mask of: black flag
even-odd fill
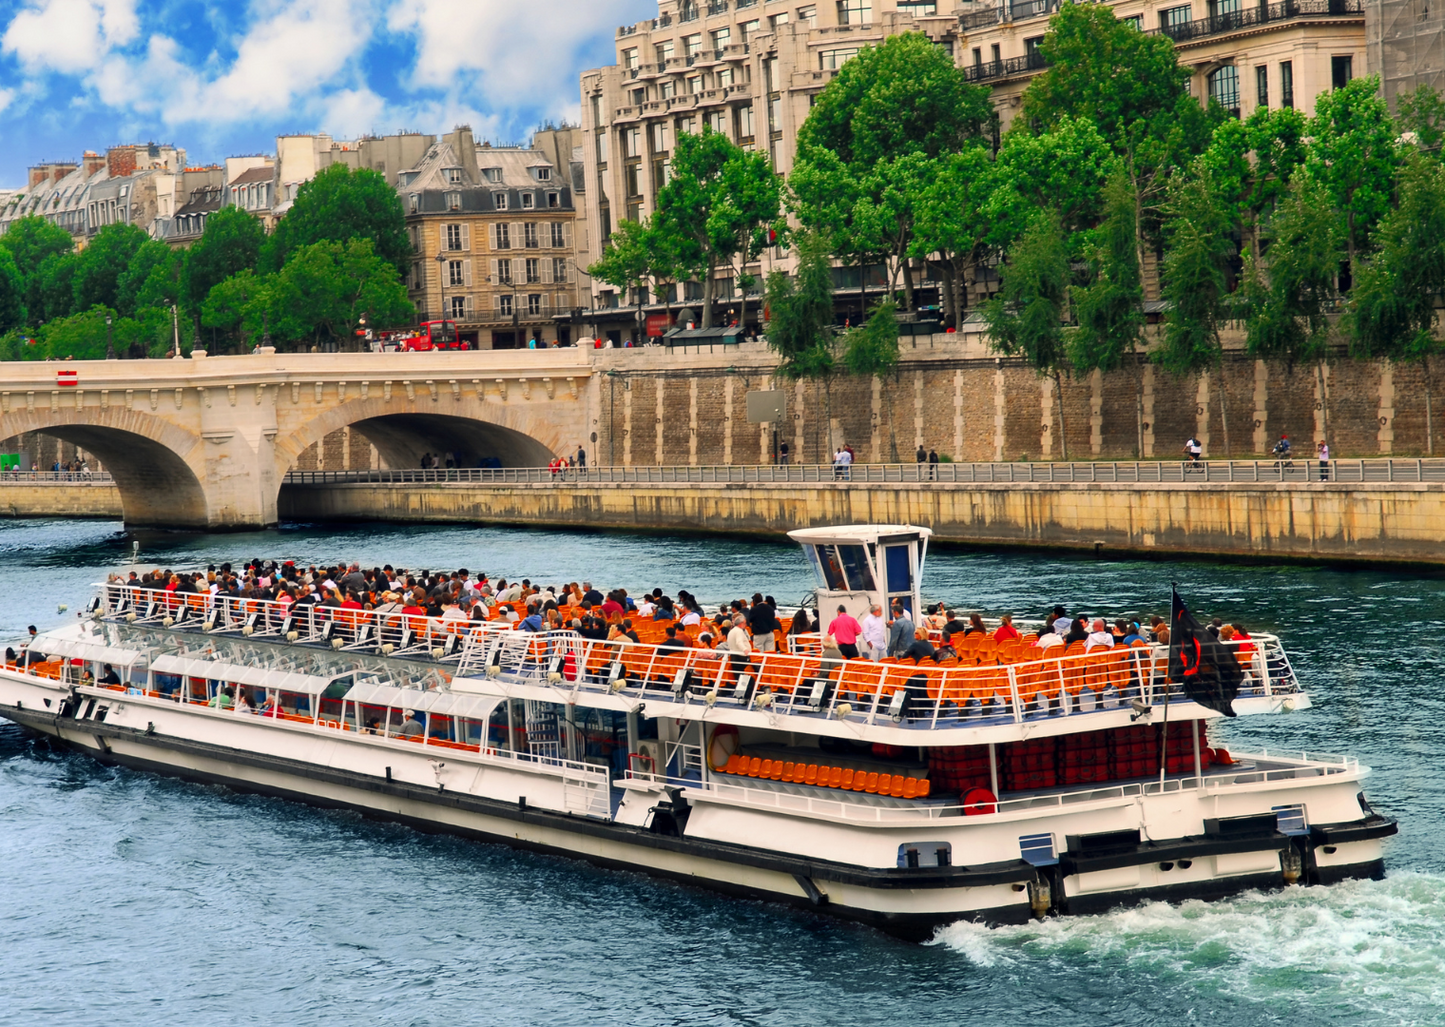
[[[1243,673],[1233,653],[1213,635],[1202,627],[1185,607],[1177,590],[1173,590],[1168,673],[1169,682],[1183,683],[1187,696],[1197,703],[1231,717],[1237,716],[1231,704],[1238,696]]]

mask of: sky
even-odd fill
[[[326,131],[337,139],[407,130],[439,134],[469,123],[479,141],[524,142],[542,121],[579,118],[579,71],[613,62],[616,27],[656,16],[656,0],[233,0],[0,0],[0,189],[24,186],[26,166],[131,142],[173,143],[186,149],[190,164],[208,164],[233,155],[273,152],[275,135]]]

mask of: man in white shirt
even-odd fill
[[[752,651],[752,641],[743,625],[743,621],[739,618],[728,631],[726,640],[727,648],[735,654],[746,654]]]
[[[636,607],[637,613],[641,616],[651,618],[657,608],[648,594],[644,594],[637,602]]]
[[[1087,652],[1099,647],[1112,648],[1116,642],[1112,633],[1108,630],[1105,622],[1101,619],[1096,619],[1093,623],[1091,632],[1085,642],[1085,651]]]
[[[1052,631],[1041,634],[1035,644],[1039,649],[1046,649],[1058,646],[1063,646],[1065,643],[1062,635]]]
[[[876,661],[882,658],[886,653],[888,638],[887,620],[882,616],[882,606],[874,604],[861,622],[863,640],[867,647],[869,658]]]

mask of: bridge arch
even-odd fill
[[[122,503],[126,525],[171,528],[207,528],[211,516],[204,483],[204,443],[198,436],[170,422],[142,412],[117,406],[108,408],[86,407],[80,420],[75,410],[52,409],[14,410],[0,416],[0,440],[35,431],[60,438],[96,455],[113,478]]]
[[[348,427],[374,445],[387,468],[418,468],[423,454],[455,453],[460,467],[475,467],[483,460],[495,460],[503,466],[543,466],[557,453],[573,448],[580,442],[579,428],[570,431],[555,416],[555,407],[545,414],[529,410],[524,404],[511,405],[466,399],[408,400],[399,396],[389,400],[374,394],[367,399],[355,398],[313,415],[288,435],[277,438],[274,451],[277,481],[294,468],[302,453],[335,431]]]

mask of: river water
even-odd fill
[[[1197,610],[1281,634],[1316,708],[1276,718],[1242,718],[1218,732],[1224,744],[1354,752],[1375,769],[1366,787],[1374,806],[1401,819],[1401,834],[1387,843],[1387,879],[1142,909],[995,930],[958,923],[921,947],[821,917],[548,858],[113,768],[55,749],[0,721],[0,961],[6,983],[0,1022],[125,1026],[130,1024],[681,1025],[1064,1025],[1445,1024],[1445,838],[1441,685],[1445,579],[1397,572],[1120,561],[937,550],[929,556],[925,596],[995,611],[1035,615],[1056,602],[1099,612],[1166,612],[1171,579]],[[458,528],[303,526],[256,534],[141,537],[143,563],[174,567],[262,556],[488,570],[552,582],[586,578],[636,589],[685,587],[713,601],[761,590],[793,603],[812,585],[795,547],[722,540]],[[0,636],[73,619],[95,581],[129,557],[131,539],[110,522],[0,521]]]

